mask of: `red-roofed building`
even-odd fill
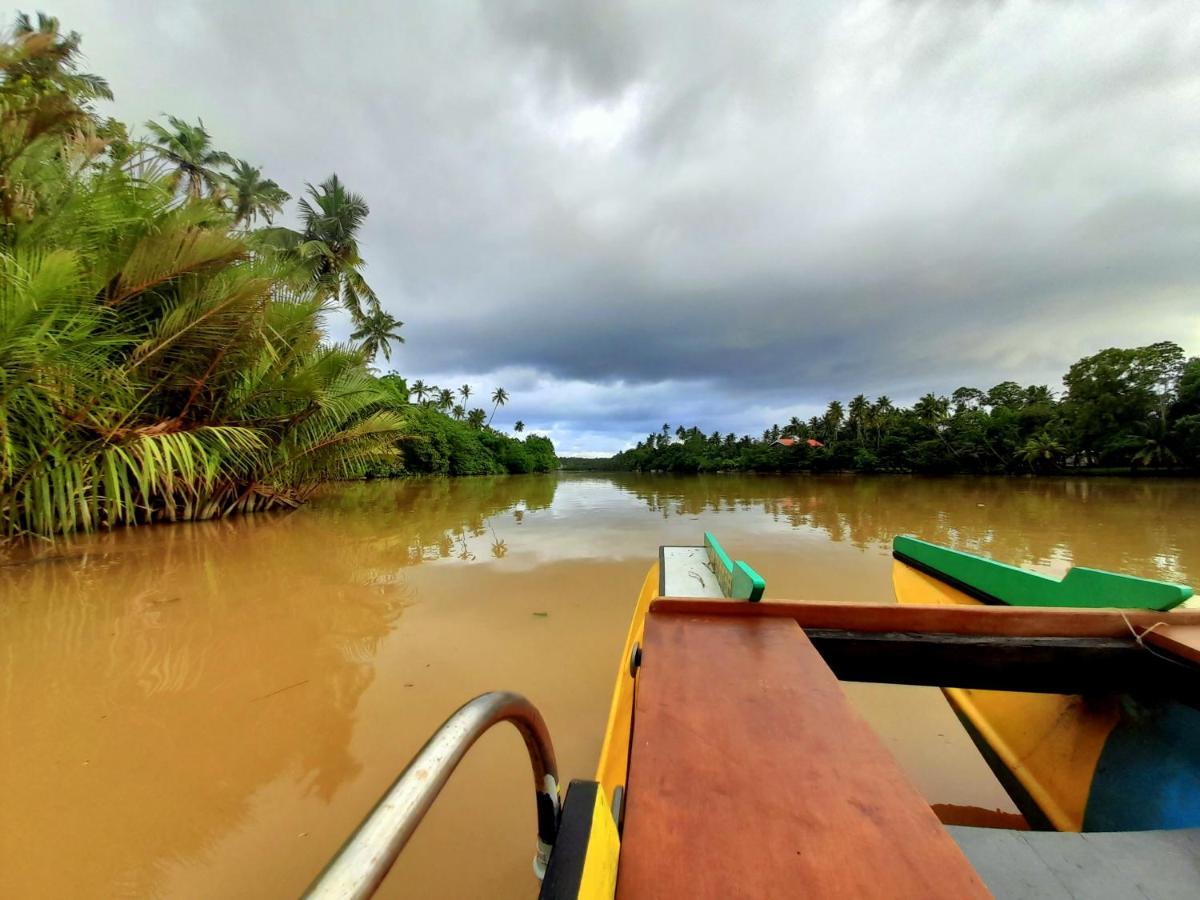
[[[792,437],[784,437],[775,441],[774,444],[788,447],[792,447],[802,442],[801,439]],[[811,438],[802,440],[809,447],[814,449],[823,447],[824,445],[821,441]]]

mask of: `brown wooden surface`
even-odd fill
[[[1195,625],[1172,625],[1156,628],[1143,634],[1143,638],[1146,643],[1152,644],[1190,661],[1200,663],[1200,624]]]
[[[652,614],[647,617],[635,707],[630,770],[617,891],[619,898],[840,897],[989,897],[987,890],[922,797],[914,790],[880,741],[849,704],[839,684],[802,631],[790,618]]]
[[[803,627],[830,629],[838,628],[864,632],[916,632],[1004,636],[1085,637],[1133,637],[1132,628],[1140,632],[1157,623],[1163,623],[1154,632],[1200,625],[1200,610],[1181,610],[1168,613],[1085,609],[1016,607],[1003,606],[864,604],[837,602],[747,602],[677,598],[661,598],[654,601],[650,610],[663,613],[745,617],[782,617],[792,619]]]

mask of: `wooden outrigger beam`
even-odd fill
[[[1071,694],[1145,690],[1200,707],[1200,611],[1152,612],[984,606],[909,606],[811,602],[746,604],[733,602],[663,598],[652,603],[651,611],[660,614],[786,618],[799,624],[835,674],[842,680]]]
[[[1145,640],[1157,643],[1156,637],[1176,633],[1180,626],[1200,626],[1200,610],[1178,610],[1168,613],[1094,609],[981,606],[871,604],[816,601],[765,601],[749,606],[744,602],[663,597],[652,602],[651,611],[708,615],[789,617],[803,628],[847,629],[865,632],[908,632],[1036,637],[1132,637],[1145,634]]]

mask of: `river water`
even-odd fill
[[[132,529],[10,551],[0,559],[0,895],[18,897],[290,897],[301,891],[432,731],[464,700],[489,688],[522,691],[540,706],[550,725],[564,778],[592,776],[629,611],[659,543],[699,543],[706,528],[766,577],[768,598],[890,600],[890,539],[907,533],[1058,575],[1073,563],[1192,583],[1200,582],[1200,483],[1191,481],[710,476],[554,475],[355,484],[332,488],[300,511],[217,522]],[[511,728],[487,734],[458,772],[390,876],[384,896],[532,897],[533,806],[523,748]],[[947,815],[1013,809],[935,689],[849,684],[846,689],[926,797]]]

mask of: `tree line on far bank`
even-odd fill
[[[367,365],[378,353],[388,358],[402,323],[386,312],[364,276],[358,234],[370,210],[335,174],[305,188],[294,229],[273,224],[290,195],[253,165],[217,149],[204,125],[172,117],[148,124],[149,137],[136,139],[125,124],[98,114],[96,104],[113,96],[105,79],[78,70],[80,35],[63,32],[52,16],[20,17],[0,41],[0,538],[147,522],[198,519],[301,504],[322,482],[370,475],[538,470],[552,466],[553,449],[546,438],[519,440],[494,433],[474,412],[465,423],[411,401],[403,378],[375,374]],[[351,314],[354,344],[329,341],[323,318],[337,306]]]
[[[680,427],[672,431],[668,425],[602,465],[591,459],[579,468],[676,472],[751,471],[829,471],[953,473],[1041,473],[1116,470],[1195,470],[1200,468],[1200,358],[1187,358],[1178,344],[1162,342],[1143,347],[1106,349],[1074,363],[1063,378],[1064,389],[1059,397],[1046,385],[1023,386],[1007,380],[987,390],[963,386],[948,396],[927,393],[910,407],[898,407],[885,395],[872,400],[861,394],[846,403],[831,401],[822,416],[770,425],[759,438]]]

